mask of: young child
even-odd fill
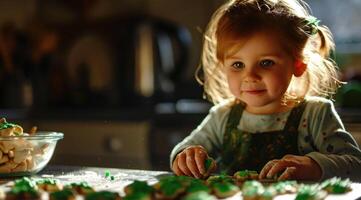
[[[361,181],[361,152],[356,142],[346,130],[331,100],[325,99],[332,96],[341,83],[337,78],[337,67],[329,56],[334,47],[331,34],[326,26],[319,26],[316,18],[310,15],[304,2],[295,0],[231,0],[216,11],[209,24],[205,37],[202,59],[202,80],[207,97],[215,104],[208,115],[194,131],[174,148],[171,154],[171,167],[175,174],[202,178],[206,175],[205,160],[209,157],[216,157],[221,171],[231,174],[236,171],[246,169],[259,171],[259,179],[278,177],[278,180],[290,179],[303,180],[320,180],[336,176]]]

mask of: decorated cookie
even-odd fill
[[[240,170],[242,171],[238,171],[234,173],[233,178],[238,182],[243,182],[249,180],[258,180],[258,177],[259,175],[257,171],[245,170]]]
[[[211,195],[208,193],[203,191],[200,191],[192,193],[186,195],[182,200],[216,200],[216,198],[212,195]]]
[[[68,189],[72,190],[76,193],[80,195],[86,195],[90,193],[94,192],[94,189],[85,182],[81,182],[77,183],[72,183],[69,185],[64,186],[64,189]]]
[[[258,200],[262,195],[265,191],[265,189],[261,183],[257,181],[253,180],[249,181],[247,181],[243,184],[242,189],[242,195],[244,200]]]
[[[274,183],[269,186],[276,190],[277,194],[281,195],[284,194],[296,193],[298,185],[296,181],[283,181],[275,183]]]
[[[6,193],[6,195],[5,200],[40,200],[41,198],[40,194],[36,185],[32,180],[26,177],[25,178],[19,179],[15,181],[14,185],[9,192]]]
[[[351,191],[351,183],[349,179],[342,180],[341,178],[335,177],[334,178],[328,179],[321,183],[321,188],[327,191],[328,193],[333,194],[342,194]]]
[[[232,177],[225,174],[220,174],[222,175],[215,175],[211,176],[206,180],[206,184],[209,186],[211,186],[216,183],[230,183],[235,184],[235,182]]]
[[[155,191],[154,188],[149,185],[148,184],[146,181],[141,181],[135,180],[135,181],[128,185],[124,187],[124,191],[126,195],[130,195],[136,193],[142,193],[151,194]]]
[[[231,183],[227,182],[220,182],[212,185],[212,189],[215,195],[219,198],[225,198],[230,197],[234,195],[240,191],[238,187],[238,186],[235,185]]]
[[[313,184],[315,185],[302,185],[298,190],[295,200],[322,200],[326,198],[327,194],[327,192],[321,189],[321,187],[317,184]]]
[[[208,178],[212,172],[216,169],[216,163],[213,158],[209,157],[205,160],[204,166],[205,164],[205,170],[206,170],[205,174],[201,174],[203,175],[203,178]]]
[[[135,193],[129,194],[123,197],[123,200],[152,200],[153,198],[154,197],[150,194],[148,193],[144,193],[139,192]]]
[[[190,183],[191,178],[190,177],[182,176],[168,176],[170,177],[165,177],[163,178],[157,183],[153,186],[155,188],[156,192],[156,198],[167,199],[173,199],[178,197],[186,191],[186,189]]]
[[[277,194],[276,190],[274,188],[270,187],[266,187],[263,193],[259,196],[258,200],[273,200]]]
[[[197,179],[192,179],[190,182],[190,183],[186,190],[186,193],[193,193],[202,191],[208,193],[212,192],[211,191],[211,189],[207,186],[203,180]]]
[[[36,181],[36,184],[38,187],[40,189],[47,192],[53,192],[58,191],[62,189],[62,185],[57,181],[53,179],[43,179]]]
[[[75,195],[74,191],[68,188],[68,189],[61,190],[59,191],[51,192],[49,195],[50,200],[74,200],[76,199],[76,195]]]
[[[118,193],[114,192],[106,191],[100,191],[96,192],[90,193],[86,195],[85,200],[121,200],[121,198]]]

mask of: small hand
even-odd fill
[[[198,178],[203,178],[205,174],[206,176],[207,171],[205,168],[205,161],[208,157],[208,155],[205,149],[201,146],[190,146],[178,154],[173,162],[172,168],[173,172],[177,175],[183,175],[190,176]]]
[[[259,178],[262,179],[268,178],[272,178],[280,174],[277,180],[285,180],[289,179],[298,180],[320,180],[322,172],[320,166],[311,158],[306,156],[286,155],[281,159],[277,159],[269,161],[263,168],[260,173]]]

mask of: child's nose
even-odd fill
[[[259,80],[259,76],[257,75],[257,71],[253,68],[249,68],[245,70],[244,79],[245,82],[257,82]]]

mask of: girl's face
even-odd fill
[[[282,101],[285,92],[286,92],[294,72],[294,60],[292,56],[283,49],[281,37],[276,31],[261,31],[254,34],[248,38],[240,41],[239,49],[237,49],[233,55],[226,55],[224,60],[225,72],[228,80],[228,84],[231,92],[235,97],[246,103],[246,111],[257,114],[263,114],[281,112],[285,110],[285,107]]]

